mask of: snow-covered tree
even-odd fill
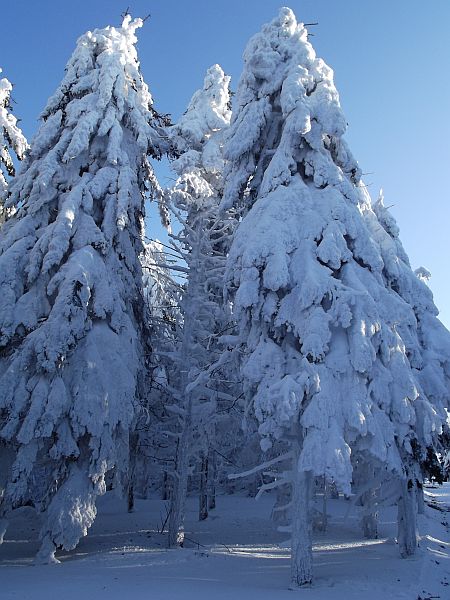
[[[223,136],[231,115],[229,105],[229,79],[218,65],[213,65],[207,72],[202,89],[195,93],[185,113],[172,129],[171,138],[180,156],[172,165],[178,176],[175,186],[166,193],[172,211],[181,223],[181,231],[172,237],[173,245],[179,252],[185,266],[179,266],[187,278],[181,304],[183,324],[176,353],[173,358],[179,376],[172,383],[178,418],[176,428],[178,434],[169,523],[169,546],[183,543],[184,511],[189,471],[193,456],[200,456],[203,487],[201,494],[201,519],[206,516],[205,491],[209,449],[215,434],[215,416],[218,401],[233,399],[226,381],[217,387],[217,379],[228,352],[217,349],[220,339],[230,327],[230,318],[223,300],[223,280],[228,242],[235,221],[229,214],[220,215],[218,210],[222,189],[222,175],[223,167],[222,146]]]
[[[409,466],[407,475],[408,493],[405,488],[398,508],[402,509],[402,503],[412,503],[411,514],[417,501],[421,504],[423,500],[422,484],[423,478],[438,475],[440,468],[438,456],[442,454],[441,439],[442,425],[446,423],[446,409],[450,404],[450,333],[438,318],[438,310],[433,301],[433,297],[427,283],[432,275],[422,266],[413,272],[407,255],[399,238],[399,229],[393,217],[385,205],[382,191],[373,206],[367,191],[363,190],[363,196],[360,206],[369,230],[379,246],[383,262],[383,281],[388,288],[393,290],[413,310],[409,320],[399,321],[396,326],[405,344],[405,348],[418,391],[418,396],[415,404],[416,420],[413,444],[414,464]],[[404,539],[406,546],[401,549],[404,554],[410,554],[408,547],[414,544],[414,523],[410,523],[409,533],[399,530],[399,542],[402,546]],[[398,415],[394,412],[390,416],[394,422],[398,420]]]
[[[286,452],[280,462],[292,456],[293,468],[289,478],[292,484],[292,586],[302,585],[312,580],[312,550],[310,500],[314,476],[327,476],[345,493],[351,493],[354,458],[370,466],[383,481],[389,477],[400,481],[401,553],[412,554],[415,543],[403,540],[414,529],[409,482],[417,461],[415,445],[430,442],[442,426],[442,405],[424,384],[432,381],[424,370],[422,336],[435,334],[428,326],[418,329],[412,296],[400,292],[385,275],[387,256],[364,216],[367,200],[359,168],[342,137],[347,128],[330,68],[315,55],[304,26],[297,22],[291,10],[283,8],[277,18],[251,39],[244,54],[244,69],[238,87],[234,112],[224,151],[226,166],[222,208],[239,207],[248,212],[238,227],[229,255],[226,282],[241,335],[242,374],[245,388],[258,418],[262,449],[268,450],[277,439],[284,444]],[[412,293],[429,303],[430,295],[404,261]],[[443,384],[446,375],[441,368],[440,380]]]
[[[17,125],[17,119],[10,111],[12,84],[5,78],[1,78],[0,81],[0,224],[4,221],[3,208],[3,203],[6,197],[7,191],[7,176],[11,177],[15,175],[15,169],[10,150],[13,150],[18,160],[22,160],[28,148],[27,141],[21,130]]]
[[[365,204],[361,203],[362,209],[372,235],[379,245],[383,262],[383,276],[386,286],[392,289],[412,308],[414,315],[413,329],[419,343],[419,350],[411,354],[410,361],[423,392],[445,422],[446,409],[450,403],[450,333],[438,318],[439,312],[433,301],[433,296],[428,284],[431,274],[422,266],[412,272],[410,262],[399,238],[399,229],[393,217],[384,204],[384,197],[382,191],[371,212],[368,195],[365,195]],[[430,424],[420,422],[417,432],[421,439],[421,448],[433,446],[433,439],[427,434]],[[407,324],[399,323],[399,328],[406,329]],[[410,335],[405,331],[401,336],[407,339]],[[426,422],[426,415],[422,415]]]
[[[0,231],[0,436],[15,458],[7,464],[6,485],[2,498],[2,512],[29,502],[44,514],[40,560],[53,561],[56,547],[73,548],[90,527],[96,515],[95,498],[105,491],[105,474],[110,473],[118,486],[127,479],[129,436],[137,404],[144,393],[146,339],[140,256],[143,250],[142,235],[146,181],[154,178],[147,156],[158,158],[168,150],[161,119],[152,106],[152,98],[140,72],[135,45],[135,32],[144,22],[126,15],[120,28],[98,29],[81,36],[66,68],[65,78],[42,112],[42,123],[19,176],[12,182],[5,206],[17,209]]]

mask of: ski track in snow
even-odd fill
[[[329,500],[329,527],[325,533],[316,533],[314,537],[315,580],[313,586],[294,592],[289,590],[289,550],[283,542],[287,535],[276,532],[269,518],[273,500],[269,495],[259,501],[238,495],[219,497],[217,509],[202,523],[196,522],[197,498],[189,498],[187,527],[188,547],[181,550],[165,550],[165,537],[157,532],[164,514],[164,504],[159,500],[138,501],[136,513],[127,514],[123,503],[110,494],[100,500],[99,515],[89,535],[82,540],[75,551],[59,554],[61,565],[33,566],[33,556],[38,548],[37,534],[39,525],[31,509],[17,510],[0,550],[0,600],[42,600],[51,597],[67,600],[114,600],[123,598],[162,600],[190,599],[239,600],[275,600],[292,599],[294,594],[300,594],[311,600],[386,600],[450,600],[450,482],[440,488],[428,489],[426,513],[419,517],[421,541],[417,557],[401,560],[394,540],[396,527],[395,508],[383,510],[380,521],[380,540],[367,540],[361,537],[357,509],[342,498],[338,501]]]

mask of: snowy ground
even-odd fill
[[[315,581],[313,587],[295,592],[289,591],[289,553],[282,543],[286,536],[276,532],[269,518],[272,502],[270,496],[257,501],[241,496],[219,497],[217,508],[206,522],[196,523],[196,500],[191,498],[187,532],[190,542],[190,548],[169,551],[164,548],[165,538],[158,533],[163,507],[159,501],[139,501],[136,512],[130,515],[125,512],[123,504],[111,496],[102,499],[100,515],[90,533],[73,552],[60,555],[61,565],[32,566],[33,556],[37,548],[36,535],[39,526],[30,509],[21,509],[12,522],[0,552],[0,599],[36,600],[56,598],[67,600],[141,599],[162,600],[190,599],[203,600],[292,600],[293,594],[302,594],[310,600],[376,600],[420,600],[433,599],[450,600],[450,483],[441,488],[429,489],[427,499],[432,505],[420,519],[422,539],[417,557],[405,560],[399,558],[395,541],[395,512],[389,509],[383,514],[379,540],[368,541],[362,538],[359,530],[357,509],[349,509],[350,504],[344,500],[329,501],[330,522],[327,532],[315,535]]]

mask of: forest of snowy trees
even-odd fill
[[[144,23],[126,14],[120,27],[91,30],[79,38],[60,85],[42,110],[38,132],[28,144],[11,110],[11,82],[0,78],[0,542],[16,509],[33,506],[41,521],[39,563],[58,562],[58,549],[73,550],[97,518],[97,498],[112,489],[125,498],[131,512],[137,499],[156,496],[168,502],[162,526],[169,547],[183,546],[187,497],[198,497],[198,519],[205,520],[224,494],[274,495],[273,519],[291,538],[291,587],[309,584],[313,578],[313,531],[327,526],[326,497],[358,503],[364,537],[377,538],[379,508],[397,506],[398,549],[402,558],[415,554],[418,540],[417,515],[424,510],[423,482],[445,480],[450,446],[450,334],[438,319],[425,268],[413,270],[400,240],[398,226],[381,196],[372,200],[344,136],[347,127],[330,67],[315,55],[306,27],[285,7],[249,41],[244,53],[244,68],[233,95],[229,78],[218,64],[210,67],[179,121],[173,124],[162,106],[157,109],[141,73],[136,49],[137,31]],[[145,216],[152,201],[168,234],[165,242],[156,239],[154,222]],[[167,160],[174,175],[169,187],[158,181],[158,160]],[[317,494],[324,498],[322,514],[312,507]]]

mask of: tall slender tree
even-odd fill
[[[331,477],[344,492],[350,493],[354,457],[374,467],[381,477],[399,480],[404,493],[398,493],[401,518],[409,524],[400,531],[412,531],[411,501],[402,506],[417,459],[414,446],[440,430],[443,414],[428,392],[416,365],[423,352],[412,300],[387,281],[384,271],[387,258],[363,215],[367,200],[359,168],[342,137],[347,128],[330,68],[315,55],[304,26],[297,22],[291,10],[283,8],[278,17],[251,39],[244,54],[244,68],[236,95],[236,105],[224,152],[227,162],[222,207],[241,206],[247,213],[238,227],[229,255],[226,283],[241,335],[242,377],[258,421],[262,448],[268,450],[276,439],[282,441],[292,462],[292,586],[307,584],[312,580],[312,542],[310,504],[313,476]],[[414,543],[400,542],[403,555],[414,552]],[[408,269],[415,287],[421,286],[405,261],[401,269]]]
[[[22,160],[28,148],[28,144],[26,139],[21,130],[17,125],[17,119],[11,112],[11,100],[12,84],[5,78],[1,78],[0,81],[0,225],[6,216],[3,213],[3,206],[7,193],[7,178],[15,175],[15,169],[13,160],[10,151],[14,152],[18,160]]]
[[[182,223],[181,231],[172,237],[180,251],[187,280],[181,304],[183,321],[177,351],[174,356],[176,371],[179,375],[173,383],[178,408],[176,461],[173,480],[169,526],[169,545],[183,544],[184,514],[189,470],[194,456],[200,455],[202,482],[200,518],[206,517],[206,477],[209,451],[215,434],[217,401],[232,397],[227,382],[217,385],[221,366],[218,347],[220,337],[230,326],[230,317],[223,300],[223,282],[227,245],[235,221],[227,214],[219,215],[219,206],[222,189],[223,158],[222,153],[223,137],[231,116],[229,104],[229,78],[218,65],[213,65],[207,72],[202,89],[195,93],[185,113],[173,128],[171,138],[180,155],[172,165],[178,176],[175,186],[166,193],[171,209]],[[227,355],[226,351],[222,356],[222,363]]]
[[[17,210],[2,228],[0,242],[0,435],[12,458],[5,466],[6,488],[2,496],[2,511],[31,502],[44,515],[39,560],[53,561],[56,547],[72,549],[85,534],[96,516],[95,498],[105,492],[105,475],[111,472],[117,485],[127,478],[129,434],[143,389],[146,337],[143,314],[142,272],[140,262],[146,181],[154,179],[147,155],[158,158],[168,149],[161,118],[152,106],[152,98],[140,72],[136,49],[136,31],[144,21],[126,15],[121,26],[95,30],[80,37],[66,68],[64,79],[42,113],[42,123],[20,175],[12,183],[6,205]]]

